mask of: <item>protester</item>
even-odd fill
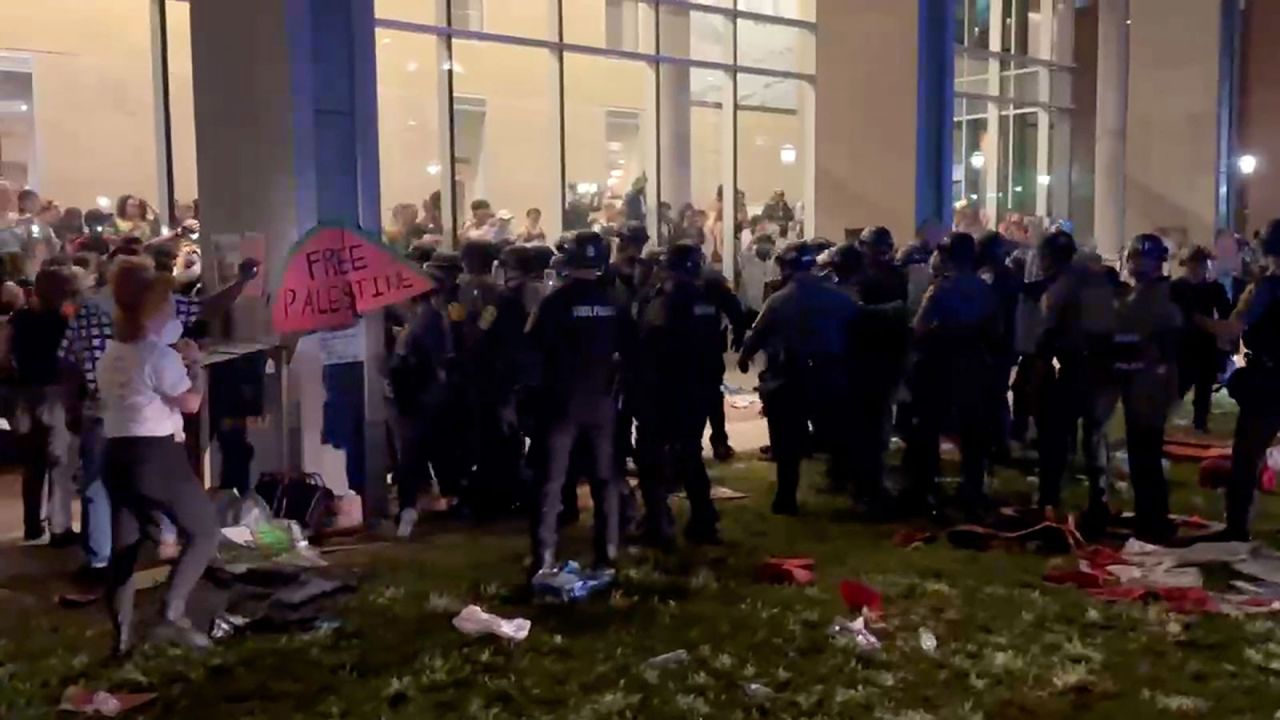
[[[525,224],[518,233],[516,238],[519,243],[545,243],[547,238],[546,232],[541,228],[542,211],[538,208],[534,207],[527,210],[525,215],[526,219]]]
[[[161,624],[153,628],[153,635],[196,648],[209,647],[210,639],[187,618],[187,600],[215,553],[220,530],[212,505],[188,464],[183,447],[183,414],[197,413],[203,400],[200,352],[192,340],[181,341],[182,325],[174,310],[171,276],[160,273],[140,258],[121,260],[114,272],[110,288],[115,302],[114,333],[99,363],[104,438],[103,477],[112,506],[113,548],[109,570],[108,597],[116,635],[114,647],[117,654],[127,654],[133,645],[134,597],[137,585],[133,575],[146,529],[158,513],[173,520],[186,541],[170,578]]]

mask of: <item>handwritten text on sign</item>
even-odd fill
[[[339,228],[321,228],[311,232],[291,254],[273,312],[273,319],[278,332],[305,332],[345,326],[355,321],[358,314],[406,300],[429,289],[428,281],[413,266],[376,241],[358,232]]]

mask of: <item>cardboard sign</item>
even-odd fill
[[[273,327],[281,334],[305,333],[347,327],[355,323],[360,314],[407,300],[428,290],[432,283],[418,268],[376,239],[358,230],[336,226],[320,225],[308,232],[291,250],[285,261],[281,280],[272,300]]]

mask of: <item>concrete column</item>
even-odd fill
[[[1218,167],[1221,118],[1218,113],[1221,87],[1222,7],[1221,0],[1129,0],[1130,13],[1128,130],[1125,157],[1125,236],[1156,230],[1178,250],[1188,244],[1210,244],[1214,235],[1218,203]]]
[[[897,0],[842,0],[819,3],[816,56],[817,70],[815,105],[815,215],[807,216],[807,234],[841,239],[845,229],[879,224],[889,226],[901,243],[913,237],[917,208],[918,106],[919,61],[915,53],[903,53],[903,49],[917,46],[920,27],[920,3]],[[944,47],[951,52],[950,37]]]
[[[1125,243],[1125,168],[1129,81],[1129,0],[1099,0],[1099,10],[1095,171],[1095,243],[1100,254],[1108,261],[1117,262]]]
[[[699,208],[706,204],[708,198],[694,198],[692,188],[692,146],[690,68],[682,65],[663,64],[659,66],[659,84],[658,151],[660,155],[660,199],[671,204],[673,214],[677,212],[683,203],[692,202]],[[660,6],[658,13],[660,50],[662,54],[686,58],[690,51],[690,12],[688,8],[677,6]],[[659,198],[649,197],[649,202],[655,206]]]
[[[203,227],[206,236],[260,232],[267,236],[266,268],[269,289],[274,287],[288,251],[300,235],[319,221],[341,222],[378,231],[378,157],[372,0],[193,0],[191,7],[193,73],[197,158]],[[301,341],[289,374],[300,404],[284,409],[288,423],[295,424],[301,457],[280,458],[275,447],[256,438],[258,469],[300,468],[321,473],[329,485],[336,488],[364,481],[366,514],[379,515],[385,510],[385,415],[377,369],[381,359],[381,316],[365,318],[365,336],[355,338],[365,361],[325,370],[317,342]],[[323,437],[325,399],[336,401],[366,420],[342,450],[326,443]],[[245,300],[237,312],[237,336],[245,339],[272,340],[266,305]]]

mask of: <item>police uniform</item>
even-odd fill
[[[661,469],[667,473],[670,484],[682,486],[690,503],[690,519],[684,536],[695,543],[718,543],[718,516],[710,496],[710,482],[702,458],[702,434],[709,408],[720,399],[720,382],[724,371],[720,311],[717,301],[697,279],[702,269],[702,251],[692,244],[680,243],[668,250],[667,268],[672,278],[646,303],[640,321],[640,340],[637,372],[654,390],[646,399],[642,413],[645,465],[657,459]],[[645,477],[642,483],[646,513],[646,533],[654,542],[668,544],[674,521],[667,506],[666,487],[658,480]],[[648,476],[648,466],[641,471]]]
[[[1109,465],[1109,447],[1105,428],[1118,400],[1123,401],[1126,438],[1138,536],[1145,540],[1160,542],[1172,537],[1174,530],[1168,518],[1168,490],[1163,468],[1163,437],[1169,409],[1176,397],[1177,383],[1176,353],[1181,314],[1171,296],[1169,279],[1157,269],[1151,276],[1135,277],[1135,285],[1124,292],[1117,304],[1116,327],[1112,352],[1114,371],[1112,381],[1104,383],[1097,395],[1099,429],[1089,437],[1090,467],[1102,466],[1104,474]],[[1129,261],[1153,263],[1160,268],[1167,259],[1168,253],[1162,239],[1153,235],[1139,235],[1131,245],[1128,254]],[[1085,517],[1085,532],[1099,530],[1096,524],[1106,517]]]
[[[847,413],[850,328],[859,312],[858,304],[848,295],[812,273],[816,260],[813,247],[803,242],[790,244],[778,257],[785,276],[784,286],[767,300],[743,346],[738,366],[745,372],[755,354],[763,350],[769,360],[760,384],[778,482],[773,508],[775,514],[792,515],[798,513],[797,498],[800,465],[808,435],[808,426],[812,423],[823,445],[832,451],[830,475],[834,482],[846,482],[851,471],[849,445],[837,438]]]
[[[1242,295],[1233,319],[1243,331],[1243,342],[1246,349],[1246,365],[1232,373],[1227,387],[1239,405],[1232,455],[1232,477],[1226,493],[1227,509],[1226,540],[1246,540],[1249,536],[1250,513],[1260,468],[1266,452],[1280,431],[1280,275],[1274,270],[1261,277]],[[1272,220],[1263,236],[1262,250],[1274,265],[1280,262],[1280,220]]]
[[[1045,237],[1038,252],[1045,271],[1043,295],[1040,302],[1041,330],[1035,347],[1033,376],[1027,380],[1035,399],[1035,418],[1038,435],[1039,469],[1039,504],[1047,509],[1061,504],[1061,487],[1072,441],[1081,422],[1084,437],[1086,474],[1090,484],[1089,507],[1104,512],[1106,500],[1106,421],[1111,413],[1106,392],[1115,384],[1113,347],[1116,330],[1116,305],[1119,288],[1107,270],[1094,260],[1076,257],[1077,249],[1073,236],[1060,230]]]
[[[910,388],[915,416],[907,440],[908,502],[918,505],[929,504],[936,496],[940,438],[945,429],[953,429],[959,437],[962,469],[961,502],[969,512],[980,512],[985,499],[984,488],[990,449],[990,423],[983,420],[991,416],[992,388],[996,381],[994,357],[1002,337],[999,307],[994,291],[975,273],[976,243],[967,233],[954,233],[938,249],[946,272],[925,294],[915,321],[917,358],[912,368]]]
[[[610,292],[596,277],[583,277],[571,272],[565,283],[548,295],[530,321],[529,345],[540,361],[539,401],[545,426],[546,459],[534,547],[535,569],[554,565],[558,534],[557,522],[572,449],[577,438],[584,437],[593,458],[591,483],[595,508],[595,550],[597,563],[611,563],[616,559],[619,539],[619,478],[613,458],[618,370],[634,347],[634,323],[627,308],[619,306]],[[575,271],[602,271],[607,260],[607,249],[598,233],[579,232],[569,245],[568,262]]]
[[[887,449],[894,423],[894,400],[900,395],[906,373],[911,338],[907,274],[894,261],[894,238],[886,227],[877,226],[864,229],[857,243],[864,255],[865,270],[855,282],[859,299],[866,307],[897,308],[896,312],[869,314],[866,322],[868,335],[876,339],[867,353],[862,354],[861,374],[874,380],[858,384],[857,391],[863,396],[859,405],[866,408],[872,417],[885,418],[883,427],[877,422],[873,422],[875,447],[881,447],[879,467],[870,468],[877,478],[883,475],[883,454]],[[899,432],[905,436],[912,414],[909,401],[904,399],[898,406],[897,419]]]
[[[746,314],[740,301],[729,286],[723,274],[716,270],[707,267],[699,281],[700,289],[716,312],[714,326],[708,322],[705,327],[715,339],[714,345],[718,350],[718,371],[715,393],[707,398],[709,405],[707,409],[710,432],[709,439],[715,459],[723,462],[728,460],[736,453],[729,444],[724,404],[723,383],[725,371],[723,356],[731,348],[735,350],[740,349],[742,341],[748,328]],[[725,322],[732,340],[726,345],[725,340]]]

